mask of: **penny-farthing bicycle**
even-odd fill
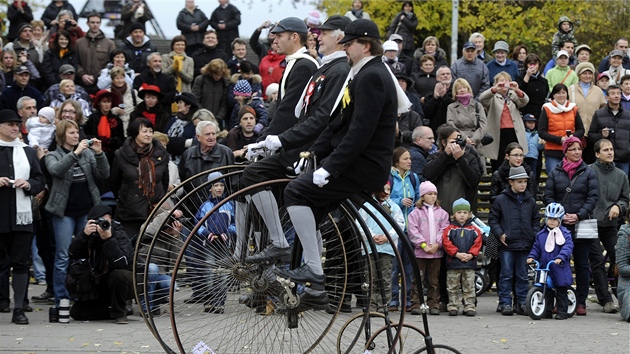
[[[369,302],[373,288],[372,279],[388,282],[390,277],[366,261],[366,254],[375,247],[369,232],[359,213],[371,205],[370,214],[381,213],[391,224],[396,224],[369,194],[358,194],[344,202],[320,222],[322,266],[326,275],[326,291],[331,300],[328,312],[319,304],[310,302],[308,287],[274,276],[273,267],[298,267],[301,262],[301,248],[283,204],[283,191],[289,179],[267,181],[242,189],[237,188],[242,166],[230,166],[204,172],[185,181],[162,200],[149,217],[140,235],[135,259],[136,271],[134,275],[137,291],[136,302],[144,305],[143,318],[165,351],[187,353],[196,348],[206,348],[217,353],[321,353],[350,352],[393,353],[442,350],[457,353],[453,348],[434,346],[428,331],[427,315],[423,315],[424,331],[404,323],[405,312],[401,312],[394,318],[386,312],[373,319],[368,315],[357,321],[340,312],[344,299],[352,296]],[[239,237],[229,232],[217,239],[202,236],[201,229],[221,231],[226,229],[225,211],[238,200],[247,201],[256,190],[269,190],[276,198],[284,235],[293,247],[291,261],[285,263],[247,264],[244,257],[257,253],[267,246],[269,239],[265,225],[252,203],[247,203],[247,210],[236,213]],[[159,293],[151,280],[150,264],[159,261],[171,276],[169,291]],[[203,215],[194,216],[210,194],[210,187],[220,180],[225,184],[225,196]],[[184,214],[179,219],[183,227],[175,232],[170,225],[177,210]],[[397,234],[404,240],[406,252],[411,252],[411,246],[400,228],[396,227]],[[161,307],[151,312],[148,299]],[[224,175],[208,180],[208,176],[218,171]],[[151,229],[160,231],[150,236],[146,228],[153,223]],[[160,237],[170,240],[166,245],[180,247],[165,247]],[[382,230],[389,229],[380,223]]]

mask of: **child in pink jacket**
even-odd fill
[[[416,262],[422,277],[423,284],[428,282],[427,301],[431,315],[439,315],[440,292],[438,282],[442,255],[442,232],[449,224],[449,214],[439,206],[437,198],[437,187],[429,181],[420,183],[419,192],[420,198],[416,204],[416,208],[408,216],[408,235],[415,249]],[[414,277],[412,288],[412,308],[411,313],[415,315],[421,315],[419,296],[424,296],[418,293],[416,281]]]

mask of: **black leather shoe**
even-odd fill
[[[46,302],[50,299],[52,298],[54,301],[54,295],[45,291],[43,293],[37,296],[32,296],[31,299],[32,301],[37,302]]]
[[[24,305],[23,308],[24,312],[33,312],[33,308],[29,305]]]
[[[328,295],[326,291],[319,291],[306,288],[304,293],[300,297],[300,301],[298,307],[298,311],[305,311],[309,309],[320,310],[330,310]]]
[[[126,315],[129,316],[133,315],[134,311],[132,305],[126,305],[125,307]]]
[[[245,257],[245,263],[259,263],[275,261],[284,262],[289,262],[291,257],[291,247],[281,248],[277,247],[272,244],[264,249],[260,252],[251,256]]]
[[[28,325],[29,321],[27,317],[25,316],[24,311],[23,309],[14,309],[13,313],[12,322],[19,325]]]
[[[8,304],[0,304],[0,313],[9,313],[10,311],[10,305]]]
[[[289,278],[295,282],[304,283],[310,283],[314,285],[324,286],[326,277],[325,274],[317,275],[313,273],[310,267],[306,265],[303,265],[293,270],[286,270],[278,268],[274,269],[274,273],[281,277],[285,278]]]

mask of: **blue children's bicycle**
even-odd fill
[[[550,261],[545,268],[541,268],[538,261],[534,260],[535,264],[534,273],[535,271],[534,283],[528,292],[526,300],[526,310],[531,319],[537,320],[541,319],[545,314],[546,308],[547,310],[545,295],[546,291],[555,291],[554,285],[552,279],[548,275],[550,266],[554,263],[554,261]],[[572,317],[575,314],[577,305],[577,297],[573,287],[569,286],[567,289],[568,305],[567,313],[568,317]],[[549,307],[552,308],[553,304]]]

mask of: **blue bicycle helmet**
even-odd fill
[[[553,218],[562,219],[565,213],[564,207],[559,203],[550,203],[545,209],[545,217],[549,218]]]

